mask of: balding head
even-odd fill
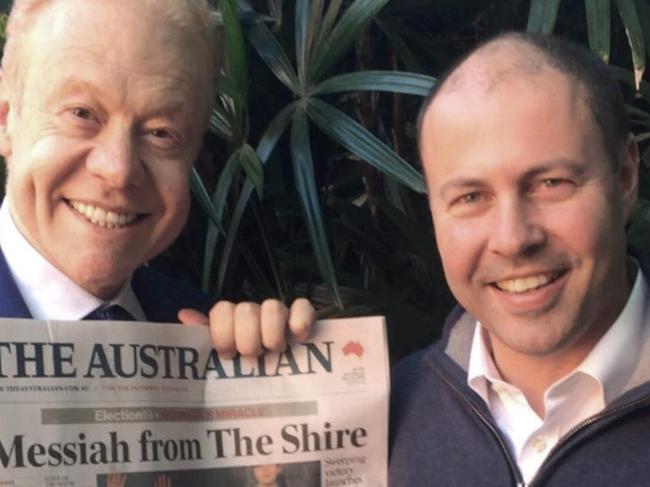
[[[439,96],[463,89],[471,89],[480,91],[487,95],[499,84],[512,77],[522,77],[528,79],[533,79],[539,76],[544,69],[548,67],[548,63],[539,51],[526,44],[521,45],[518,41],[507,38],[498,39],[479,48],[457,67],[442,84],[438,91]]]
[[[423,117],[430,105],[440,96],[460,91],[487,96],[504,81],[517,76],[533,90],[536,83],[545,83],[545,75],[551,70],[558,71],[572,79],[602,133],[604,144],[613,166],[617,165],[619,154],[627,141],[630,130],[628,119],[620,89],[605,63],[588,50],[552,36],[528,33],[511,32],[499,36],[478,47],[463,58],[442,77],[425,100],[418,119],[418,145],[421,141]]]

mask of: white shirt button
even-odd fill
[[[548,445],[546,439],[543,437],[538,437],[533,440],[532,445],[533,449],[538,453],[542,453],[546,450]]]

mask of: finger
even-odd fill
[[[313,323],[315,322],[316,316],[314,308],[308,300],[300,297],[293,302],[290,310],[289,321],[289,327],[293,336],[299,341],[305,341],[309,337]]]
[[[280,301],[273,299],[268,299],[263,302],[261,306],[261,331],[262,345],[267,349],[276,352],[283,352],[286,348],[286,328],[289,312],[286,306]]]
[[[177,315],[180,322],[185,325],[209,325],[209,321],[208,316],[194,309],[186,308],[180,310]]]
[[[227,301],[220,301],[211,308],[209,315],[210,331],[213,345],[221,357],[228,359],[233,358],[236,354],[236,344],[234,330],[234,319],[235,305]]]
[[[242,302],[235,306],[234,318],[235,340],[237,350],[241,355],[248,356],[259,356],[263,351],[262,347],[260,323],[260,305],[249,302]]]

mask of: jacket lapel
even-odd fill
[[[3,254],[0,249],[0,317],[9,318],[31,318],[31,315],[14,281]]]

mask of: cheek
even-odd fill
[[[471,278],[478,265],[485,238],[484,226],[480,222],[474,221],[470,222],[441,216],[436,219],[435,230],[436,240],[443,266],[449,285],[453,288],[460,283]]]
[[[546,226],[555,238],[559,239],[577,255],[589,259],[599,259],[599,256],[610,254],[610,249],[618,244],[621,239],[616,236],[624,234],[623,216],[616,213],[604,198],[586,198],[574,201],[572,205],[564,205],[546,219]]]
[[[186,166],[170,163],[168,167],[161,169],[155,174],[154,183],[163,207],[162,221],[166,232],[172,232],[179,233],[185,223],[189,209],[190,204],[189,187],[189,170]]]
[[[89,147],[74,140],[53,136],[47,136],[36,141],[24,150],[19,145],[8,162],[9,173],[11,174],[12,184],[20,186],[22,191],[29,191],[32,185],[37,192],[45,191],[49,193],[53,191],[69,179],[82,163]]]

